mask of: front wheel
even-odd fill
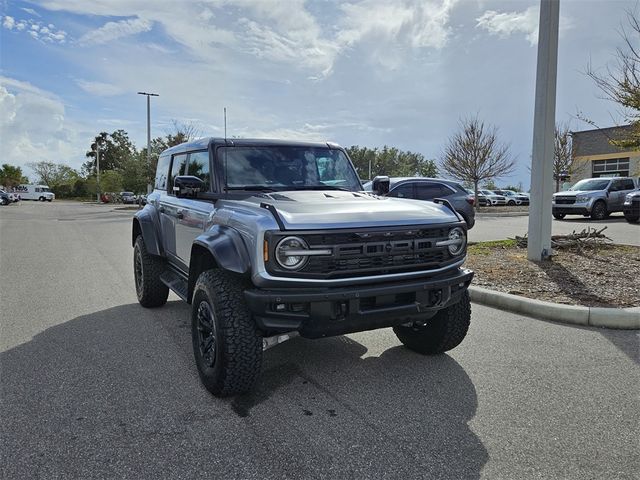
[[[602,220],[606,219],[608,215],[607,208],[604,202],[600,200],[596,202],[593,206],[591,213],[591,218],[595,220]]]
[[[634,215],[630,213],[625,213],[624,216],[627,222],[630,223],[638,223],[640,220],[640,215]]]
[[[553,213],[553,217],[559,220],[564,219],[566,215],[566,214],[557,213]]]
[[[217,269],[204,272],[199,276],[194,289],[192,304],[192,339],[195,361],[201,381],[210,393],[216,396],[221,397],[249,392],[256,383],[261,369],[263,348],[262,339],[258,332],[250,312],[244,300],[245,283],[242,278]]]
[[[516,204],[516,202],[512,200],[511,200],[506,204],[509,206],[515,206]]]
[[[164,270],[165,266],[162,258],[148,253],[142,235],[138,235],[134,247],[134,274],[137,297],[139,302],[143,307],[150,308],[162,306],[166,303],[168,297],[169,291],[168,287],[161,281],[160,276]]]
[[[398,326],[393,328],[394,332],[400,341],[409,349],[422,354],[428,355],[439,354],[452,349],[459,345],[466,336],[471,321],[471,307],[469,294],[466,290],[459,302],[440,311],[424,324],[416,323],[412,326]]]

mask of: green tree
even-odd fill
[[[384,146],[381,148],[371,148],[354,145],[346,149],[347,152],[361,178],[369,178],[369,170],[370,168],[372,178],[378,175],[383,175],[399,177],[400,176],[416,176],[433,177],[437,175],[437,167],[434,160],[425,159],[424,155],[409,151],[403,151],[393,147]]]
[[[450,137],[445,147],[444,155],[441,164],[442,169],[450,176],[463,182],[469,182],[473,184],[476,209],[478,205],[478,187],[481,182],[495,184],[495,179],[508,175],[514,171],[515,164],[509,151],[509,146],[499,141],[497,127],[487,125],[476,116],[460,120],[460,130]]]
[[[114,170],[110,170],[100,174],[100,188],[101,192],[108,192],[113,193],[122,191],[124,182],[122,174]]]
[[[23,175],[21,167],[9,165],[10,164],[3,164],[0,168],[0,185],[9,188],[16,186],[22,183],[28,183],[28,179],[25,177]]]
[[[90,148],[85,155],[89,160],[83,166],[83,171],[88,174],[96,173],[96,159],[97,153],[99,153],[100,171],[118,170],[122,170],[125,163],[137,154],[135,146],[129,138],[128,133],[121,129],[109,134],[102,132],[96,136]]]

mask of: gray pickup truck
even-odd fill
[[[361,182],[344,149],[334,144],[209,138],[169,148],[159,156],[154,188],[145,207],[133,218],[134,276],[138,300],[145,308],[165,305],[170,289],[191,305],[192,340],[196,366],[203,384],[213,395],[224,396],[250,391],[259,376],[263,350],[296,334],[311,339],[392,326],[403,345],[422,354],[438,354],[456,347],[466,335],[470,321],[470,303],[467,290],[474,272],[461,268],[466,258],[466,224],[445,199],[426,202],[381,196],[390,188],[388,178],[376,178],[373,193],[363,192]]]
[[[597,220],[604,220],[610,213],[623,211],[625,196],[636,188],[634,179],[626,177],[600,177],[581,180],[566,191],[554,193],[552,203],[552,215],[557,219],[562,219],[567,215],[582,215]]]

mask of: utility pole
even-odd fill
[[[147,96],[147,175],[150,179],[150,163],[150,143],[151,139],[150,130],[150,96],[159,96],[159,94],[143,92],[137,92],[138,94]],[[148,181],[147,188],[147,194],[151,193],[152,187],[149,179]]]
[[[99,150],[99,144],[100,143],[96,142],[96,161],[97,183],[97,201],[99,204],[101,200],[100,197],[101,192],[100,187],[100,166],[99,161],[100,157]]]
[[[535,100],[531,179],[531,198],[528,228],[528,260],[539,261],[548,258],[551,254],[552,198],[553,190],[553,166],[557,68],[559,13],[559,0],[540,0],[540,9]]]

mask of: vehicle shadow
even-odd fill
[[[581,305],[596,307],[606,307],[617,308],[617,304],[609,300],[598,295],[592,288],[577,277],[569,270],[559,263],[551,261],[537,262],[538,267],[545,272],[549,279],[553,281],[557,287],[557,289],[565,295],[580,300]]]
[[[398,346],[381,350],[380,356],[368,356],[367,347],[347,336],[313,341],[297,338],[265,352],[262,378],[254,394],[223,400],[214,398],[201,386],[193,362],[188,321],[189,307],[181,302],[170,302],[162,309],[146,310],[137,305],[125,305],[85,315],[43,331],[28,342],[0,353],[1,383],[0,408],[2,419],[0,430],[3,440],[0,478],[209,478],[214,471],[217,478],[477,478],[489,455],[468,424],[477,410],[477,395],[473,383],[461,365],[448,355],[423,357]],[[397,345],[388,330],[378,332],[383,345]]]
[[[626,219],[622,213],[615,213],[603,220],[595,220],[587,217],[581,216],[566,217],[563,219],[553,219],[557,222],[572,223],[587,223],[596,225],[600,224],[617,223],[626,223]]]

